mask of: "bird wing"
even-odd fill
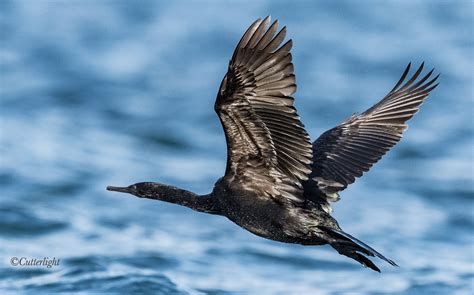
[[[269,16],[263,20],[259,19],[250,26],[239,42],[230,61],[227,73],[222,82],[216,99],[215,108],[225,131],[228,153],[226,175],[229,179],[244,175],[246,179],[244,182],[264,187],[266,183],[272,197],[283,194],[296,201],[301,200],[297,195],[302,191],[301,181],[306,180],[311,171],[312,147],[308,136],[293,105],[294,100],[291,96],[296,90],[294,70],[290,51],[292,46],[291,40],[280,46],[286,35],[286,30],[284,26],[276,35],[278,20],[269,26]]]
[[[325,209],[330,210],[328,201],[336,201],[340,198],[337,193],[343,190],[366,172],[392,147],[401,139],[403,132],[409,127],[406,123],[418,111],[421,104],[438,84],[434,84],[439,76],[429,79],[433,72],[432,70],[422,78],[418,78],[423,69],[423,63],[408,81],[404,83],[410,69],[410,63],[396,85],[382,100],[361,114],[356,114],[338,126],[323,133],[313,144],[313,163],[309,181],[305,183],[305,194],[307,187],[309,192],[316,189],[317,193],[310,196],[326,205]]]

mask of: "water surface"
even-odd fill
[[[309,1],[217,2],[141,1],[131,6],[127,1],[1,1],[0,94],[0,246],[0,287],[4,292],[43,293],[55,292],[185,294],[273,293],[280,294],[343,294],[350,292],[370,294],[473,294],[473,125],[473,4],[469,1],[385,2],[384,6],[375,1]],[[391,90],[408,62],[422,63],[442,73],[440,85],[412,121],[402,143],[353,186],[344,191],[334,213],[343,228],[397,262],[399,269],[378,260],[382,275],[366,269],[328,247],[307,247],[283,244],[258,238],[221,217],[199,214],[185,208],[105,191],[106,185],[124,185],[147,180],[164,182],[206,194],[225,170],[226,153],[224,136],[213,107],[216,92],[234,47],[247,26],[256,18],[268,15],[281,19],[294,43],[293,55],[297,78],[296,106],[312,139],[354,113],[366,109]],[[11,257],[58,258],[61,265],[53,267],[11,267]]]

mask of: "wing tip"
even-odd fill
[[[403,91],[415,91],[424,90],[432,84],[439,78],[440,74],[435,77],[429,81],[425,83],[426,80],[432,75],[436,68],[433,68],[424,76],[420,79],[418,79],[423,70],[425,66],[425,61],[422,61],[420,65],[415,72],[406,83],[405,80],[408,75],[412,66],[412,62],[410,61],[403,72],[401,77],[394,87],[389,92],[386,97],[390,96],[396,93]],[[432,90],[435,88],[430,88],[428,89]]]

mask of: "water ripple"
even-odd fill
[[[139,5],[118,1],[92,2],[0,1],[0,184],[0,253],[4,264],[0,266],[0,293],[48,293],[255,294],[471,294],[474,275],[473,237],[474,215],[473,134],[473,3],[468,1],[386,2],[375,5],[372,1],[292,1],[246,1],[239,3],[160,1],[145,1]],[[203,215],[181,207],[105,192],[106,185],[125,185],[140,181],[161,181],[205,194],[225,170],[226,145],[223,132],[212,106],[231,53],[245,26],[256,18],[269,14],[280,19],[294,42],[293,57],[298,83],[295,104],[312,139],[354,113],[365,110],[388,92],[409,60],[418,65],[423,60],[441,74],[441,83],[411,122],[402,142],[361,179],[344,191],[333,212],[342,227],[400,264],[398,269],[377,261],[383,274],[372,273],[327,247],[307,247],[277,243],[256,237],[221,217]],[[10,258],[23,256],[32,258],[57,257],[62,263],[52,268],[10,266]]]

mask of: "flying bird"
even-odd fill
[[[376,256],[394,266],[398,265],[358,239],[343,231],[332,216],[331,202],[339,201],[339,193],[370,169],[391,147],[398,143],[407,127],[406,123],[418,111],[420,106],[437,84],[438,75],[432,79],[433,69],[422,77],[423,64],[408,78],[411,63],[407,66],[400,79],[385,97],[366,111],[352,116],[339,125],[325,132],[312,143],[296,111],[292,95],[296,90],[294,69],[291,52],[292,39],[282,45],[286,35],[286,26],[278,31],[278,20],[270,24],[270,18],[255,21],[246,31],[237,46],[229,63],[227,72],[220,85],[214,107],[224,129],[227,146],[227,159],[225,175],[217,180],[211,193],[206,195],[199,195],[176,187],[154,182],[143,182],[124,187],[107,186],[107,190],[128,193],[136,196],[178,204],[200,212],[225,216],[238,225],[258,236],[276,241],[306,245],[330,245],[341,254],[356,260],[364,266],[380,272],[379,268],[368,258]]]

